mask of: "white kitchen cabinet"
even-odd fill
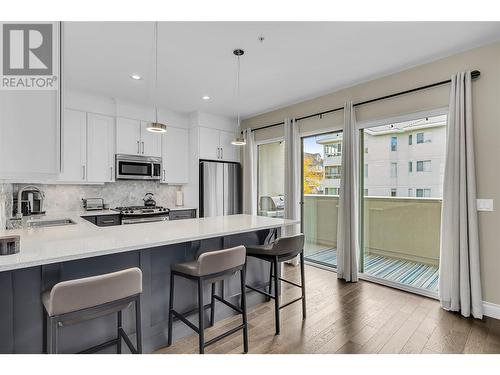
[[[216,160],[220,159],[220,131],[215,129],[200,127],[199,130],[199,158],[201,159]]]
[[[154,133],[147,130],[148,122],[141,121],[140,135],[141,139],[141,154],[145,156],[149,156],[162,157],[162,133]]]
[[[239,151],[238,147],[231,144],[231,141],[235,138],[235,134],[233,133],[210,128],[199,127],[199,158],[202,159],[214,160],[233,161],[239,161]]]
[[[116,145],[117,153],[120,154],[139,155],[142,150],[140,141],[141,131],[141,122],[138,120],[129,119],[125,118],[117,118],[116,135]]]
[[[86,180],[86,158],[87,154],[86,141],[87,112],[65,109],[62,126],[62,135],[61,140],[62,144],[61,151],[61,173],[59,177],[60,181],[78,182]]]
[[[172,127],[168,127],[167,132],[163,134],[162,155],[162,161],[163,165],[162,178],[162,183],[179,184],[183,184],[188,183],[189,179],[189,131],[186,129]]]
[[[161,149],[161,134],[149,132],[147,129],[148,122],[138,120],[123,118],[117,118],[116,135],[116,147],[118,155],[119,154],[153,156],[160,157],[162,152]]]
[[[114,167],[115,123],[113,117],[90,113],[87,113],[87,175],[86,177],[88,182],[110,182],[114,181]]]
[[[114,158],[114,119],[111,117],[69,109],[65,109],[62,127],[62,170],[58,180],[68,182],[109,182],[114,180],[114,168],[113,164]]]
[[[237,162],[239,161],[240,146],[236,146],[231,144],[236,136],[234,133],[224,131],[220,131],[220,140],[221,156],[221,160]]]
[[[59,94],[57,91],[5,90],[0,92],[0,180],[49,180],[57,178],[60,171],[59,137],[60,131],[58,117],[58,98]]]

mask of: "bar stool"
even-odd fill
[[[142,353],[141,314],[140,303],[140,296],[142,292],[142,271],[138,268],[130,268],[116,272],[90,277],[66,281],[58,283],[50,290],[42,294],[42,300],[46,315],[46,333],[47,353],[52,354],[58,353],[58,334],[60,328],[114,313],[117,312],[117,338],[81,351],[80,353],[94,353],[110,346],[116,345],[118,354],[122,352],[122,338],[132,353],[137,354]],[[130,339],[122,327],[122,311],[133,303],[135,304],[136,326],[136,347],[134,347]]]
[[[199,335],[199,353],[203,354],[206,347],[240,330],[243,330],[244,353],[248,353],[248,335],[246,301],[245,286],[245,272],[246,250],[244,246],[238,246],[232,248],[202,253],[197,260],[189,262],[174,264],[171,268],[170,287],[169,310],[168,333],[168,346],[172,345],[173,323],[173,317],[177,318],[189,327]],[[203,300],[203,287],[207,284],[212,284],[211,297],[211,302],[208,306],[211,310],[211,326],[214,322],[215,301],[221,302],[242,315],[242,324],[210,340],[205,342],[204,335],[204,311],[206,307]],[[197,282],[198,290],[198,309],[199,324],[198,328],[185,317],[191,312],[180,313],[174,310],[174,284],[175,276],[183,277]],[[231,276],[240,271],[241,301],[241,308],[233,304],[221,297],[215,294],[215,283]]]
[[[248,285],[245,287],[262,294],[275,301],[275,335],[280,335],[280,309],[288,306],[298,301],[302,301],[302,310],[303,320],[306,316],[305,275],[304,266],[304,255],[303,251],[304,245],[304,234],[299,234],[292,236],[279,238],[271,244],[247,246],[247,256],[254,257],[265,261],[270,262],[270,275],[268,292],[266,292]],[[301,285],[291,281],[283,279],[279,275],[279,264],[294,258],[300,254]],[[301,296],[280,306],[279,280],[300,288],[301,288]],[[274,294],[272,294],[273,278],[274,280]]]

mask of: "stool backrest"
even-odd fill
[[[304,246],[304,234],[300,234],[292,235],[293,236],[282,237],[278,238],[273,244],[273,253],[280,255],[284,255],[286,254],[292,256],[297,255],[303,250]]]
[[[246,258],[246,251],[245,247],[240,245],[236,247],[220,250],[206,252],[201,254],[198,258],[200,274],[205,275],[214,274],[235,268],[245,264]]]
[[[142,273],[139,268],[135,267],[116,272],[90,277],[60,282],[53,287],[50,294],[50,300],[47,313],[51,316],[58,315],[104,304],[142,293]]]

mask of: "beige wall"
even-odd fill
[[[500,43],[495,43],[388,76],[364,83],[323,96],[248,119],[243,122],[242,127],[256,127],[282,121],[286,117],[293,118],[340,106],[348,99],[357,102],[432,83],[446,79],[456,72],[469,69],[481,71],[481,77],[473,83],[473,99],[475,135],[478,198],[493,198],[497,206],[495,212],[479,212],[479,222],[483,300],[500,305],[500,230],[500,174],[498,170],[500,162]],[[357,121],[363,121],[415,112],[447,106],[449,97],[449,87],[445,86],[431,89],[363,106],[357,108]],[[342,113],[332,115],[305,121],[300,123],[301,129],[339,128],[342,121]],[[280,128],[265,131],[269,137],[281,132]],[[255,135],[259,138],[260,131]]]

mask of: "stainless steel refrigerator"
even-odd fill
[[[238,214],[241,214],[242,210],[241,165],[238,163],[207,161],[200,161],[199,167],[200,169],[200,217],[207,217]]]

